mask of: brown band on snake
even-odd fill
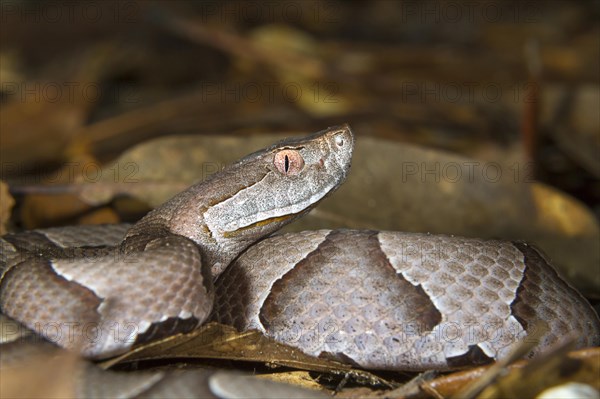
[[[94,335],[93,329],[98,325],[100,318],[98,309],[102,302],[92,291],[79,284],[75,284],[56,274],[47,261],[36,260],[26,264],[22,263],[12,268],[5,274],[0,286],[0,305],[4,312],[19,320],[35,320],[35,323],[30,323],[28,327],[39,334],[64,347],[74,347],[85,351],[88,341],[85,334]],[[37,307],[29,306],[32,298],[36,299]]]
[[[353,354],[357,351],[368,356],[369,348],[375,339],[375,333],[380,323],[403,324],[417,327],[420,334],[428,334],[441,320],[441,315],[420,286],[414,286],[397,274],[380,248],[376,232],[355,233],[347,231],[334,231],[311,253],[274,284],[260,312],[260,319],[268,334],[281,340],[294,339],[313,354],[344,359],[353,358]],[[348,349],[348,343],[354,343],[357,349]],[[349,251],[348,242],[352,242],[353,251]]]
[[[544,348],[555,344],[568,336],[573,336],[576,340],[578,346],[584,347],[598,340],[598,331],[600,331],[600,321],[583,296],[562,279],[540,251],[528,244],[521,242],[514,242],[514,244],[523,254],[526,267],[523,280],[518,288],[516,297],[511,306],[512,312],[530,335],[534,333],[533,329],[541,323],[553,333],[543,334],[538,346]]]
[[[476,345],[470,345],[468,350],[465,354],[453,357],[447,357],[447,364],[450,369],[456,369],[475,366],[483,365],[491,363],[494,359],[486,355],[480,347]]]
[[[2,237],[2,239],[9,243],[22,253],[46,259],[66,256],[66,249],[58,246],[44,234],[34,231],[30,231],[17,234],[8,234]]]

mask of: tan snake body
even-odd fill
[[[263,238],[305,213],[342,184],[349,170],[355,140],[348,125],[327,129],[306,138],[285,141],[249,155],[205,181],[188,188],[132,226],[55,228],[7,235],[0,241],[3,261],[0,282],[0,311],[64,347],[77,350],[89,358],[105,358],[125,352],[136,344],[193,329],[211,317],[243,330],[253,328],[313,355],[331,357],[366,368],[405,370],[446,369],[488,362],[505,356],[518,341],[532,336],[541,325],[543,329],[533,356],[569,335],[575,336],[579,347],[599,345],[600,321],[588,302],[559,276],[541,253],[528,244],[409,233],[347,230],[309,231]]]

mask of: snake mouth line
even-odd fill
[[[281,216],[273,217],[267,219],[261,220],[246,226],[237,229],[232,231],[227,231],[223,233],[223,237],[228,238],[234,237],[250,229],[267,225],[272,223],[281,222],[288,220],[301,214],[299,213],[290,214]]]

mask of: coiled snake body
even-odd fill
[[[3,260],[0,287],[0,311],[64,347],[76,349],[91,358],[103,358],[123,353],[138,343],[193,329],[210,318],[244,329],[253,328],[315,356],[328,356],[369,368],[392,369],[446,369],[484,362],[503,357],[518,340],[535,337],[540,341],[532,354],[542,351],[566,335],[575,334],[579,347],[599,344],[600,323],[593,309],[579,293],[563,281],[546,259],[528,244],[407,233],[345,230],[315,231],[278,235],[256,242],[307,212],[342,183],[349,171],[354,142],[350,128],[346,125],[327,129],[306,138],[284,141],[248,156],[206,180],[182,192],[131,227],[122,225],[47,229],[8,235],[1,240]]]

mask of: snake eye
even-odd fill
[[[335,143],[337,146],[342,147],[344,144],[344,138],[340,135],[339,135],[335,137]]]
[[[299,173],[302,169],[304,165],[304,161],[303,158],[299,152],[294,150],[282,150],[275,154],[274,161],[273,161],[275,166],[279,172],[285,175],[294,175]]]

